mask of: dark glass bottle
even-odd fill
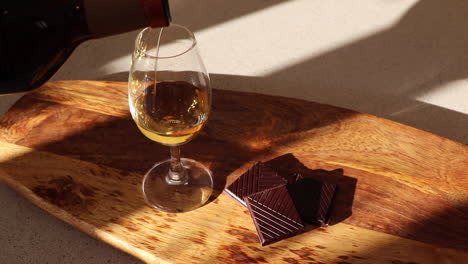
[[[79,44],[86,40],[125,32],[147,26],[158,27],[169,25],[171,19],[168,0],[1,0],[0,7],[0,94],[9,94],[29,91],[37,88],[49,79],[61,66]]]

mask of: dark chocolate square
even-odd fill
[[[319,226],[327,226],[329,221],[329,214],[330,208],[336,188],[336,184],[326,181],[321,181],[311,178],[306,178],[298,175],[296,180],[293,184],[289,184],[287,188],[296,207],[302,219],[307,222]]]
[[[226,188],[225,192],[231,196],[243,205],[246,206],[246,204],[243,198],[248,195],[287,183],[287,180],[280,176],[277,172],[272,169],[264,163],[258,162],[256,164],[243,174],[229,186]]]
[[[296,180],[296,174],[303,174],[306,172],[311,171],[291,153],[290,153],[280,156],[279,156],[264,163],[274,170],[283,177],[288,180],[288,183],[293,184]]]
[[[295,235],[304,231],[304,224],[291,198],[285,185],[281,185],[273,188],[255,193],[245,197],[244,198],[256,228],[260,241],[263,246]]]

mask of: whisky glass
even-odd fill
[[[200,163],[194,160],[181,157],[180,146],[192,140],[206,123],[209,116],[211,105],[211,89],[209,76],[205,68],[197,49],[197,43],[192,32],[182,25],[172,24],[168,27],[158,28],[145,28],[137,36],[133,53],[128,85],[128,100],[132,117],[142,134],[151,140],[170,147],[170,158],[155,164],[144,176],[142,187],[144,196],[148,204],[157,209],[168,212],[184,212],[196,209],[206,203],[213,190],[213,181],[211,171]]]

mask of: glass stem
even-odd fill
[[[183,166],[181,162],[181,155],[180,146],[171,146],[170,149],[171,158],[170,159],[170,168],[167,179],[166,179],[170,185],[171,184],[179,185],[186,184],[188,180],[187,173],[186,169]]]

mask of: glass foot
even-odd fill
[[[186,170],[187,180],[183,182],[173,182],[167,179],[170,167],[170,160],[166,160],[156,164],[148,171],[144,177],[142,186],[143,194],[148,204],[157,209],[167,212],[177,213],[190,211],[198,208],[206,203],[210,196],[213,190],[213,181],[211,173],[203,164],[190,159],[182,158],[181,163]]]

